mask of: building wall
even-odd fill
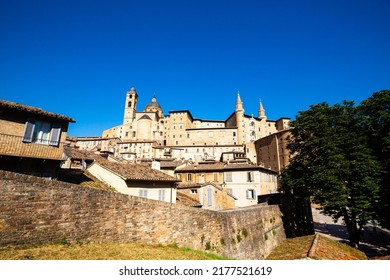
[[[262,165],[275,171],[280,172],[284,168],[288,166],[290,158],[290,154],[287,145],[287,139],[290,135],[290,130],[286,128],[286,130],[272,134],[266,137],[259,139],[255,142],[255,146],[257,157],[257,164]]]
[[[66,136],[68,127],[68,123],[54,118],[50,118],[43,116],[14,111],[11,111],[1,115],[0,122],[0,154],[1,156],[0,169],[46,177],[52,178],[57,176],[57,175],[63,155],[63,147],[66,140]],[[48,140],[44,143],[27,143],[23,141],[23,135],[25,130],[26,122],[30,118],[36,120],[52,124],[61,124],[61,133],[58,144],[53,145],[49,145]],[[48,139],[50,139],[51,134]]]
[[[68,129],[68,123],[60,120],[52,119],[42,116],[28,115],[22,114],[2,114],[0,120],[0,134],[5,134],[17,136],[23,136],[24,131],[26,122],[29,117],[33,119],[51,123],[57,123],[61,124],[61,135],[60,142],[64,143],[66,141],[66,137]]]
[[[213,146],[224,145],[238,145],[237,133],[237,129],[233,128],[203,128],[201,129],[192,129],[188,130],[184,133],[185,138],[182,144],[188,146],[195,145]]]
[[[97,164],[93,164],[87,169],[91,174],[100,180],[108,184],[114,188],[119,192],[125,194],[135,196],[140,196],[140,191],[147,191],[147,199],[160,200],[160,195],[159,190],[164,191],[164,201],[167,202],[176,203],[176,189],[174,187],[172,182],[147,182],[143,181],[137,182],[128,182],[119,176],[111,172]]]
[[[199,189],[199,196],[200,202],[203,206],[202,207],[203,209],[216,210],[216,211],[229,209],[233,209],[235,206],[235,201],[233,197],[229,196],[226,189],[224,188],[220,189],[210,184],[207,184]]]
[[[217,171],[203,170],[198,169],[196,172],[192,171],[187,172],[178,170],[176,172],[183,183],[198,183],[213,182],[223,187],[223,189],[230,192],[238,200],[235,200],[235,207],[243,207],[252,206],[257,204],[257,196],[260,195],[273,193],[277,192],[277,179],[274,172],[270,172],[268,173],[262,169],[226,170],[215,170]],[[251,190],[255,191],[249,199],[247,192]],[[248,173],[251,173],[251,181],[248,181]],[[201,194],[199,199],[202,199]],[[227,176],[229,172],[231,175]]]
[[[18,116],[14,116],[12,119],[7,117],[7,119],[3,118],[7,116],[3,116],[0,120],[0,133],[3,134],[21,136],[23,135],[25,123],[27,119],[22,117],[22,118]]]
[[[255,205],[257,204],[257,196],[261,194],[260,181],[260,172],[257,170],[245,170],[241,171],[225,171],[225,188],[231,190],[232,195],[238,199],[235,202],[235,207],[243,207]],[[250,190],[254,190],[254,196],[251,198],[247,198],[247,192]],[[230,183],[226,178],[227,173],[231,173],[231,177],[232,179]],[[248,172],[252,173],[252,181],[248,183]]]
[[[281,242],[285,239],[285,235],[280,210],[277,206],[253,207],[245,209],[218,212],[192,208],[105,191],[35,177],[0,171],[0,214],[0,246],[59,242],[58,241],[64,238],[71,242],[79,241],[104,242],[136,242],[152,244],[170,244],[175,243],[181,247],[187,247],[198,250],[209,251],[231,258],[242,259],[263,259]]]

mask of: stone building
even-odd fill
[[[269,169],[240,161],[226,163],[211,161],[205,161],[178,168],[175,171],[182,183],[179,184],[179,189],[188,189],[194,197],[198,195],[198,190],[199,186],[204,186],[202,194],[199,198],[203,205],[216,210],[224,209],[232,207],[242,207],[256,205],[258,202],[258,196],[277,192],[277,173]],[[228,195],[232,196],[235,199],[230,201]],[[220,193],[214,190],[215,188],[220,188]]]
[[[4,100],[0,100],[0,169],[20,173],[49,178],[56,178],[63,158],[64,146],[69,123],[75,122],[72,118],[55,113],[50,112],[34,107]]]
[[[179,180],[160,171],[154,168],[153,165],[145,164],[137,164],[125,162],[121,163],[110,162],[106,160],[101,161],[95,161],[87,169],[91,174],[103,182],[109,185],[121,193],[150,199],[163,201],[171,203],[176,203],[176,185],[179,181]]]
[[[258,162],[254,142],[259,139],[287,128],[289,124],[289,118],[282,118],[276,121],[267,119],[263,105],[260,101],[257,117],[245,114],[244,105],[238,92],[234,111],[224,120],[207,120],[194,118],[189,110],[171,110],[168,115],[165,115],[155,96],[141,111],[137,111],[138,95],[134,87],[126,93],[123,124],[105,130],[102,134],[102,138],[118,138],[122,141],[115,156],[131,160],[146,159],[173,158],[195,162],[211,159],[219,159],[223,153],[235,151],[246,153],[246,157],[254,163]]]
[[[280,173],[282,169],[287,167],[289,163],[290,159],[290,153],[287,147],[287,140],[291,133],[290,132],[291,128],[287,128],[262,138],[255,141],[255,147],[257,155],[257,163],[276,171]]]

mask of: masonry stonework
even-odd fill
[[[188,247],[194,249],[214,252],[227,257],[239,259],[264,259],[285,237],[279,206],[260,206],[219,212],[193,208],[116,193],[94,189],[52,180],[8,172],[0,170],[0,246],[45,243],[53,243],[65,238],[69,241],[114,242],[136,242],[152,244],[170,244],[175,243],[181,247]]]

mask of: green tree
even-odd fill
[[[331,216],[336,220],[342,217],[347,227],[351,245],[357,247],[360,240],[360,233],[364,225],[374,217],[374,205],[378,199],[379,189],[379,165],[368,144],[368,135],[362,132],[360,119],[357,115],[358,111],[353,102],[345,102],[331,106],[326,103],[311,106],[309,110],[300,112],[295,121],[293,121],[290,141],[288,147],[293,156],[288,168],[282,172],[281,181],[282,189],[287,193],[293,193],[295,197],[311,195],[316,203],[320,204],[324,213]]]
[[[373,152],[382,167],[382,171],[380,185],[380,193],[378,202],[376,206],[376,210],[379,222],[383,227],[390,228],[390,90],[383,90],[373,94],[373,95],[366,100],[362,102],[358,108],[363,127],[369,138],[369,144]]]

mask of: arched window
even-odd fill
[[[131,107],[132,106],[132,102],[130,100],[128,103],[128,107]]]

